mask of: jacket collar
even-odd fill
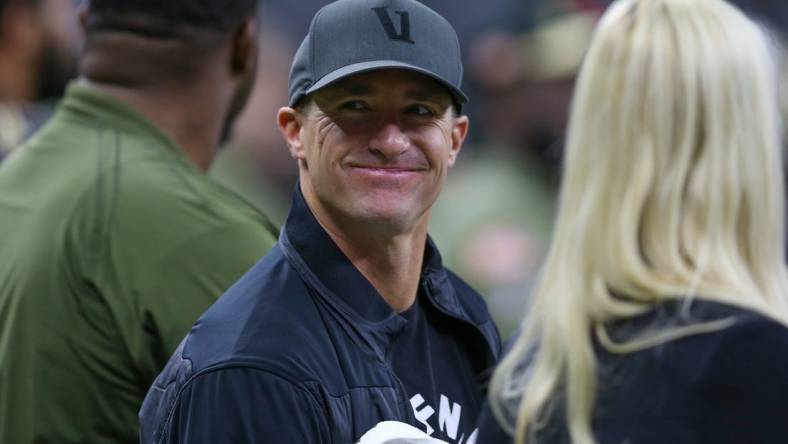
[[[374,287],[348,259],[318,222],[307,205],[298,183],[295,190],[291,210],[280,235],[280,249],[308,286],[315,290],[318,303],[327,305],[342,321],[343,329],[357,343],[368,348],[383,362],[393,341],[407,324],[407,320],[393,311]],[[443,267],[440,255],[433,241],[427,237],[419,289],[426,301],[445,315],[473,326],[484,338],[488,346],[482,357],[490,366],[496,361],[500,350],[500,340],[487,312],[471,317],[465,310],[447,272]]]
[[[289,245],[297,254],[310,273],[335,297],[365,321],[376,323],[382,322],[396,315],[374,287],[351,262],[334,242],[316,219],[306,203],[300,188],[300,184],[296,185],[291,210],[282,231],[286,249]],[[426,282],[443,281],[445,276],[440,255],[432,240],[428,238],[425,250],[425,257],[420,281],[422,285]]]

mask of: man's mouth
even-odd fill
[[[353,166],[352,168],[360,169],[385,173],[413,172],[419,171],[421,168],[409,167],[405,167],[383,166]]]
[[[407,179],[423,172],[425,168],[419,166],[393,165],[374,165],[354,164],[349,166],[349,170],[351,173],[358,174],[371,178],[399,180],[397,179]]]

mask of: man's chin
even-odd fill
[[[351,211],[353,215],[352,217],[358,221],[394,230],[400,232],[407,232],[415,225],[423,212],[417,212],[405,200],[394,200],[382,201],[378,200],[365,202],[361,200],[354,202],[354,207]]]
[[[425,210],[418,194],[410,190],[402,190],[379,188],[343,186],[329,191],[324,186],[320,192],[316,188],[314,194],[318,200],[318,204],[333,221],[337,228],[347,230],[352,237],[354,231],[361,230],[367,231],[384,230],[393,235],[409,232],[423,218]],[[306,186],[305,195],[310,194],[308,182],[304,181],[301,186]]]

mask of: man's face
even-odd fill
[[[300,131],[301,147],[293,150],[301,169],[301,179],[305,194],[314,196],[323,213],[328,215],[340,229],[370,223],[391,227],[401,232],[413,229],[422,221],[426,227],[428,211],[436,199],[444,183],[448,170],[454,163],[467,131],[468,121],[466,117],[455,117],[450,96],[446,90],[430,78],[417,73],[401,70],[383,70],[355,75],[315,93],[313,101],[304,112]]]

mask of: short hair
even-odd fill
[[[259,0],[89,0],[87,33],[102,31],[119,31],[140,33],[150,37],[177,37],[182,29],[209,31],[217,33],[227,33],[255,14]]]

